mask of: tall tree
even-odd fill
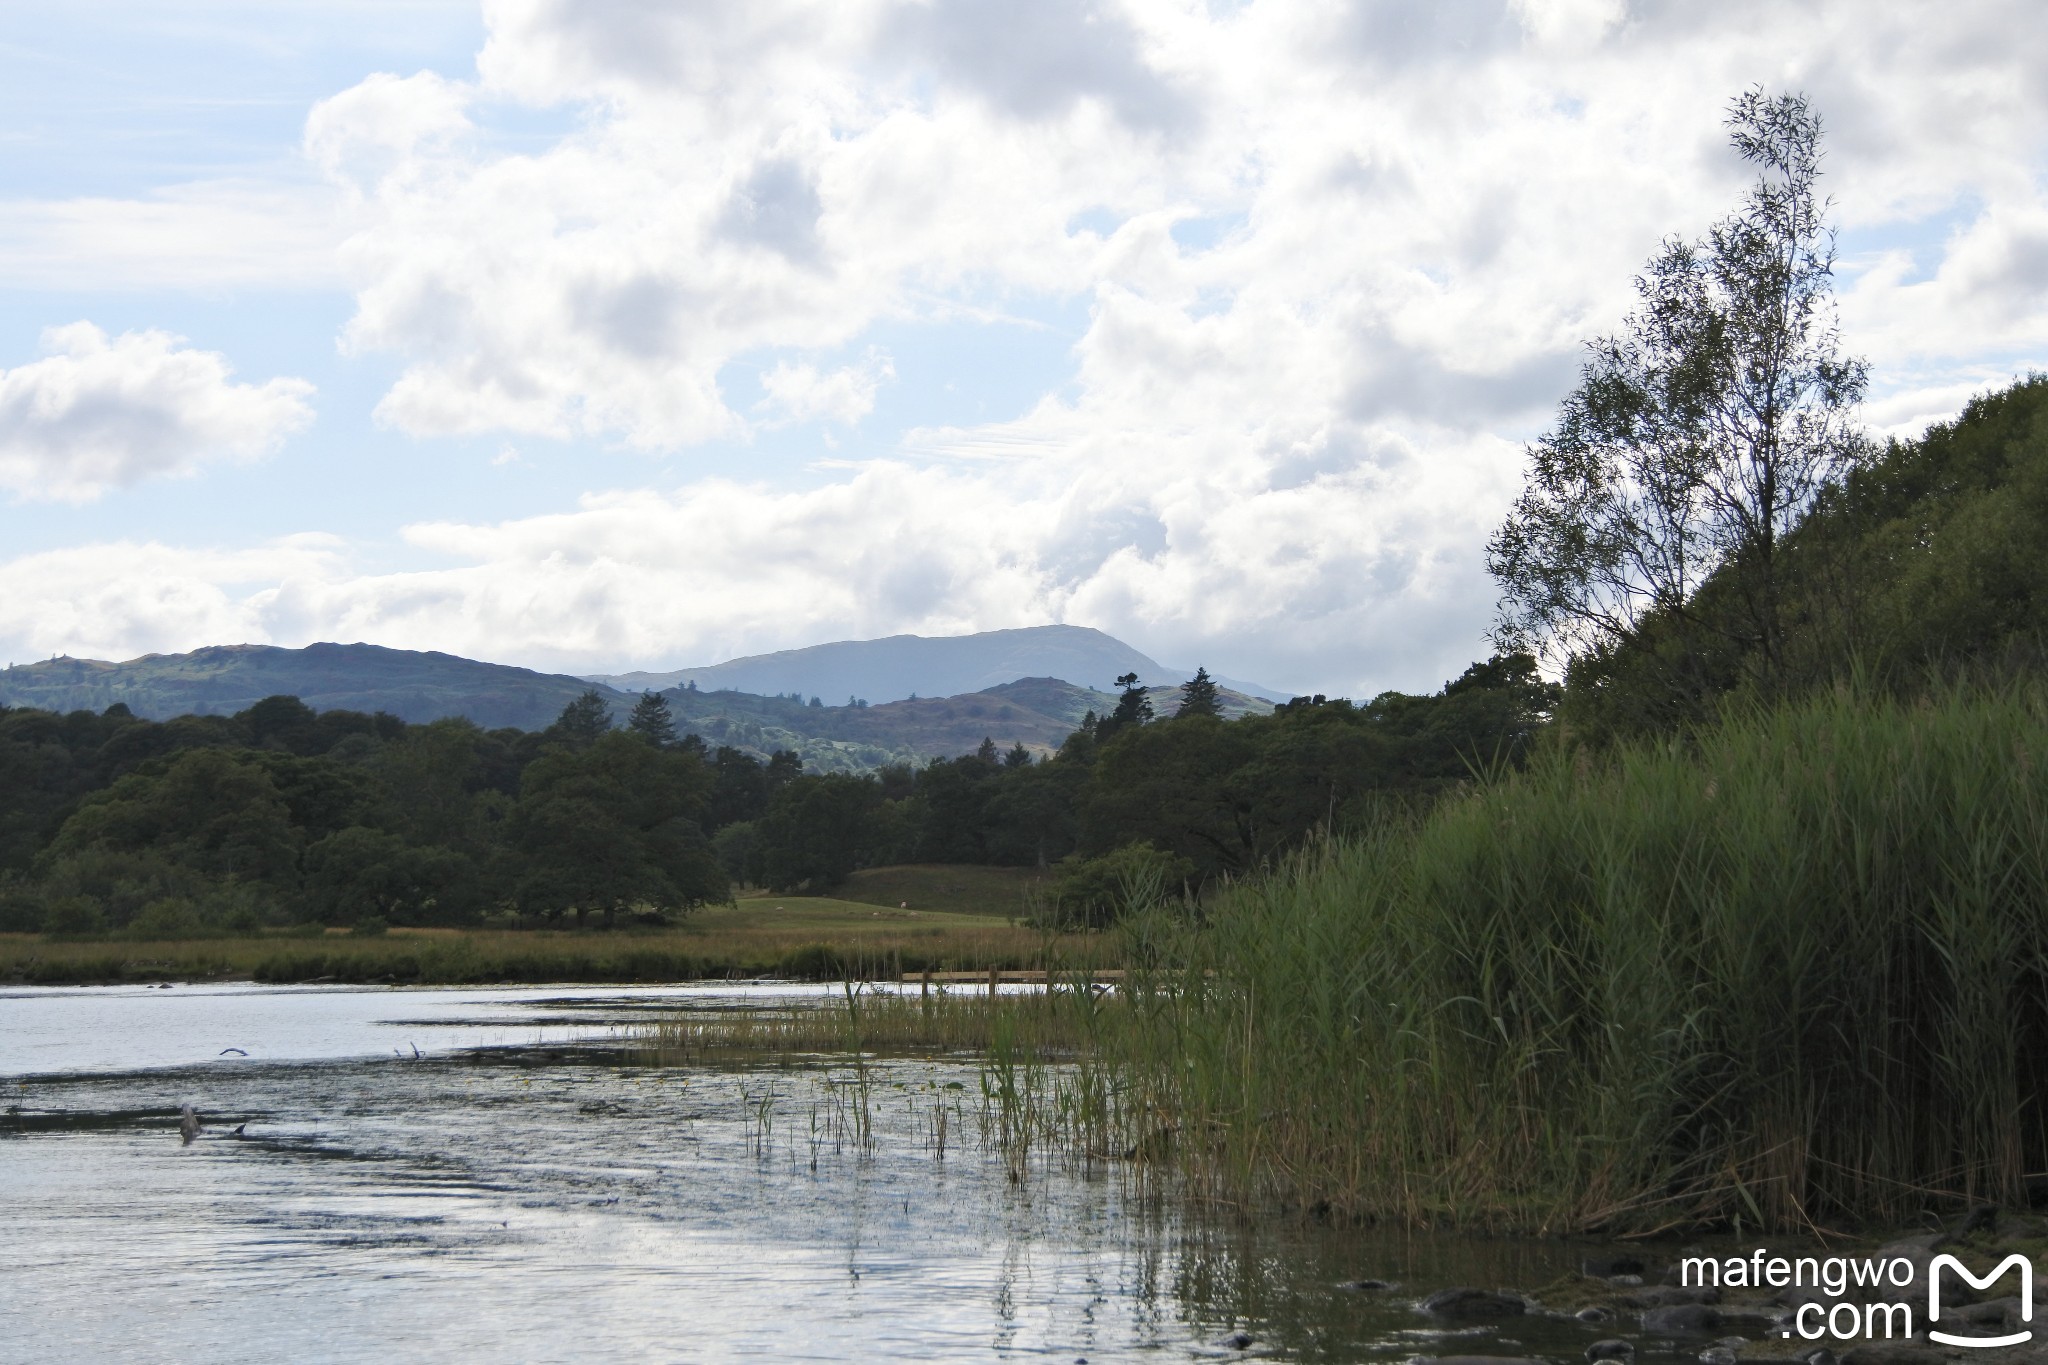
[[[591,688],[566,705],[558,718],[545,733],[548,739],[567,744],[572,749],[586,749],[614,727],[610,708],[603,695]]]
[[[1180,687],[1182,699],[1176,713],[1176,718],[1192,716],[1220,716],[1221,712],[1216,684],[1207,673],[1205,667],[1199,667],[1194,677]]]
[[[1149,723],[1153,718],[1153,712],[1147,689],[1140,683],[1136,672],[1118,676],[1116,683],[1121,690],[1117,704],[1110,715],[1099,721],[1095,732],[1097,740],[1106,740],[1117,731]]]
[[[668,748],[676,742],[677,736],[669,704],[661,692],[648,691],[641,694],[630,715],[628,722],[629,731],[658,748]]]
[[[1556,426],[1531,448],[1528,484],[1487,548],[1488,567],[1503,587],[1497,636],[1505,649],[1534,646],[1554,658],[1613,648],[1654,615],[1705,627],[1742,649],[1768,673],[1776,668],[1784,624],[1783,538],[1824,485],[1856,465],[1868,445],[1852,419],[1868,380],[1865,362],[1841,356],[1831,288],[1836,238],[1824,220],[1831,201],[1816,198],[1823,124],[1804,97],[1751,90],[1732,102],[1726,121],[1733,145],[1758,175],[1743,204],[1696,242],[1671,237],[1636,281],[1639,304],[1618,335],[1592,341],[1579,385],[1564,401]],[[1695,611],[1697,589],[1717,569],[1732,590],[1715,594],[1712,613]]]

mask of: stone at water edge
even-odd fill
[[[1216,1345],[1237,1350],[1246,1350],[1257,1340],[1247,1332],[1240,1330],[1227,1335],[1217,1340]]]
[[[1704,1333],[1714,1330],[1722,1320],[1715,1309],[1704,1304],[1693,1303],[1654,1308],[1643,1313],[1642,1324],[1644,1331],[1657,1334],[1678,1333]]]
[[[1641,1276],[1647,1272],[1647,1264],[1641,1257],[1630,1255],[1617,1255],[1605,1257],[1587,1258],[1581,1262],[1581,1274],[1589,1278],[1600,1279],[1610,1279],[1616,1276],[1627,1275]]]
[[[1526,1308],[1525,1301],[1516,1296],[1468,1287],[1454,1287],[1437,1291],[1426,1298],[1420,1306],[1423,1311],[1439,1316],[1462,1319],[1483,1319],[1523,1315]]]
[[[1724,1346],[1715,1345],[1699,1353],[1698,1359],[1701,1365],[1737,1365],[1737,1352]]]
[[[1611,1321],[1615,1315],[1612,1311],[1602,1306],[1594,1305],[1580,1309],[1573,1315],[1578,1321],[1590,1324],[1601,1324]]]
[[[1621,1302],[1630,1307],[1643,1308],[1657,1308],[1678,1305],[1701,1304],[1711,1305],[1720,1303],[1721,1295],[1719,1289],[1708,1286],[1659,1286],[1638,1290],[1621,1296]]]
[[[1631,1360],[1635,1354],[1634,1344],[1624,1339],[1604,1339],[1593,1343],[1586,1349],[1585,1356],[1590,1363],[1605,1360]]]
[[[1932,1348],[1904,1345],[1882,1345],[1872,1344],[1854,1347],[1840,1356],[1841,1365],[1949,1365],[1948,1356],[1943,1352]]]

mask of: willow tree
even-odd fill
[[[1506,648],[1533,648],[1556,660],[1616,647],[1654,615],[1719,635],[1767,673],[1778,667],[1786,618],[1783,540],[1823,488],[1860,460],[1869,446],[1854,419],[1868,379],[1864,361],[1842,356],[1832,288],[1836,236],[1825,219],[1833,201],[1816,196],[1822,153],[1822,121],[1803,96],[1751,90],[1732,102],[1726,120],[1734,146],[1757,175],[1743,203],[1697,241],[1669,237],[1635,282],[1638,302],[1618,334],[1591,341],[1578,385],[1563,402],[1556,425],[1530,448],[1526,487],[1487,548],[1487,565],[1502,587],[1497,638]],[[1700,587],[1715,577],[1712,610],[1699,609]]]

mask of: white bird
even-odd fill
[[[203,1125],[191,1104],[187,1104],[182,1107],[179,1129],[181,1136],[181,1145],[189,1145],[199,1134]]]

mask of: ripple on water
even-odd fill
[[[874,1146],[850,1140],[842,1072],[828,1066],[646,1069],[591,1043],[657,1011],[780,1002],[807,991],[261,991],[219,992],[0,993],[0,1056],[10,1110],[0,1116],[0,1295],[11,1349],[25,1356],[222,1355],[304,1359],[958,1359],[995,1353],[1097,1361],[1195,1357],[1398,1360],[1414,1354],[1546,1354],[1562,1363],[1607,1330],[1544,1319],[1451,1331],[1416,1314],[1410,1292],[1348,1293],[1339,1284],[1373,1276],[1410,1284],[1542,1285],[1579,1254],[1559,1244],[1372,1238],[1274,1220],[1249,1229],[1134,1189],[1116,1172],[1049,1167],[1014,1186],[1001,1166],[957,1145],[939,1162],[926,1141],[930,1104],[959,1105],[955,1134],[971,1134],[981,1086],[971,1065],[912,1061],[875,1063]],[[176,1140],[178,1108],[192,1102],[208,1124],[190,1148]],[[424,1057],[392,1056],[393,1038],[417,1039]],[[1255,1338],[1248,1352],[1216,1344],[1238,1330]],[[229,1035],[252,1056],[218,1059]],[[94,1036],[66,1041],[57,1034],[89,1022]]]

